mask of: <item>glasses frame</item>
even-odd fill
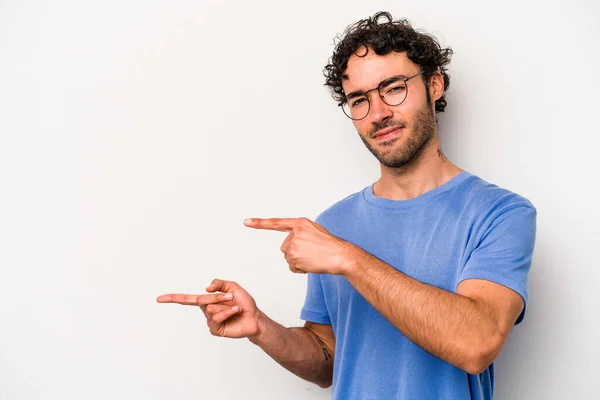
[[[379,97],[386,105],[391,106],[398,106],[402,104],[407,99],[409,90],[407,82],[412,79],[423,74],[426,70],[422,70],[414,75],[401,79],[406,85],[406,95],[400,103],[396,104],[390,104],[386,102],[384,98],[381,94],[380,90],[383,83],[397,77],[399,78],[403,75],[398,75],[387,78],[380,82],[378,86],[368,90],[364,94],[368,103],[368,108],[367,112],[364,117],[360,118],[354,118],[349,115],[344,109],[344,105],[349,103],[347,97],[344,102],[340,103],[339,105],[342,109],[343,113],[349,118],[354,121],[362,120],[366,118],[370,111],[371,102],[367,94],[372,91],[377,90]]]

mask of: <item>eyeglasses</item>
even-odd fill
[[[422,70],[413,76],[407,77],[401,75],[388,78],[383,81],[375,88],[365,91],[358,91],[348,94],[344,103],[340,105],[345,115],[352,120],[362,120],[367,116],[370,110],[370,101],[367,94],[373,90],[377,90],[380,98],[386,104],[390,106],[397,106],[401,104],[406,100],[408,93],[408,87],[407,82],[412,79],[426,72]]]

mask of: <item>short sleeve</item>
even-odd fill
[[[491,281],[509,288],[518,293],[523,299],[525,306],[516,323],[520,323],[524,318],[528,297],[528,277],[531,265],[536,233],[536,210],[532,206],[522,205],[510,208],[496,216],[484,233],[478,245],[472,252],[458,280],[457,284],[466,279],[482,279]]]
[[[307,275],[307,288],[305,302],[300,314],[300,318],[306,321],[323,324],[332,324],[326,307],[324,292],[320,275],[309,273]]]

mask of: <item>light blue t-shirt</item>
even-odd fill
[[[338,202],[319,215],[316,221],[335,235],[356,245],[414,279],[454,293],[461,281],[470,278],[489,280],[515,290],[527,303],[528,277],[534,247],[536,224],[536,209],[527,199],[485,181],[465,171],[446,183],[413,199],[396,201],[377,197],[373,194],[372,185]],[[336,339],[333,384],[333,400],[450,399],[492,399],[494,381],[493,364],[480,375],[472,375],[432,355],[410,341],[369,303],[341,276],[325,274],[308,274],[307,296],[301,314],[302,320],[332,325]],[[523,319],[524,310],[517,323]]]

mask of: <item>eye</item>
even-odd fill
[[[352,101],[351,106],[353,107],[357,107],[362,105],[366,102],[366,98],[365,97],[361,97]]]
[[[406,85],[404,84],[397,84],[388,88],[385,93],[388,94],[401,93],[406,89]]]

